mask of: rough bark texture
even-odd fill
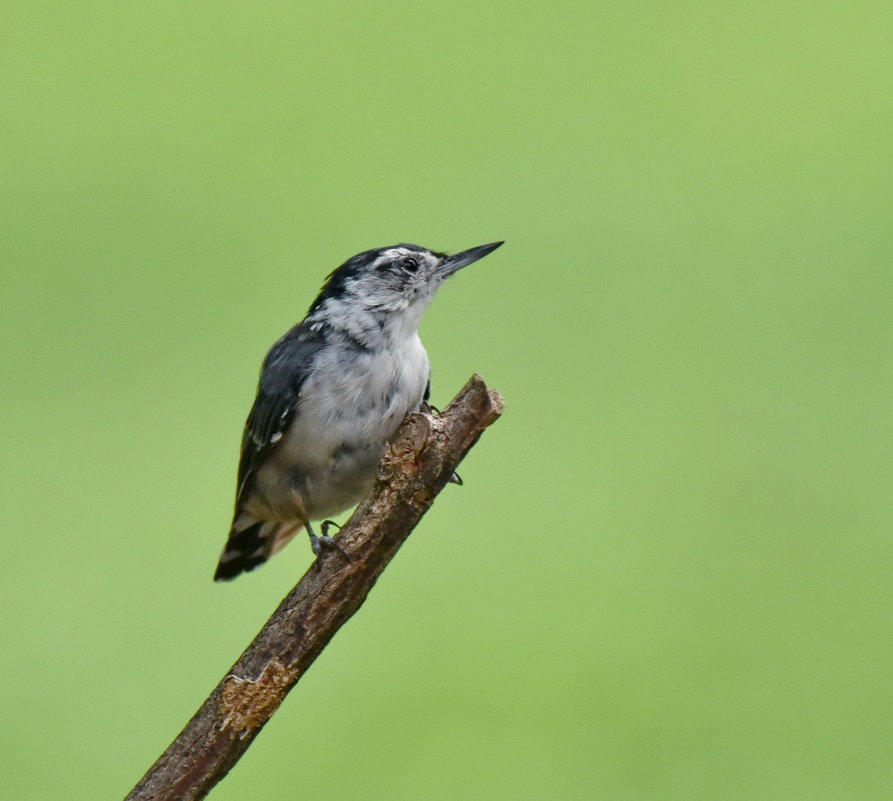
[[[487,427],[499,417],[504,406],[500,394],[487,388],[480,376],[473,376],[441,415],[410,414],[379,466],[379,482],[342,530],[337,540],[350,560],[335,552],[325,552],[301,579],[179,735],[135,787],[125,801],[189,801],[202,798],[228,773],[291,689],[345,621],[361,606],[373,584],[450,478],[457,465]]]

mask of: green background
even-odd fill
[[[2,730],[0,793],[6,800],[121,798],[177,732],[312,559],[303,540],[261,570],[225,586],[210,580],[229,523],[239,436],[266,347],[302,315],[327,272],[356,251],[405,240],[452,251],[503,238],[507,245],[445,286],[422,325],[442,406],[475,370],[506,395],[507,413],[463,463],[464,488],[448,487],[355,618],[339,634],[212,799],[884,799],[893,793],[891,324],[893,224],[893,7],[887,2],[376,3],[36,2],[0,14],[0,233],[2,237]]]

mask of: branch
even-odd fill
[[[457,465],[484,430],[502,414],[503,402],[498,392],[488,390],[481,377],[474,375],[441,415],[418,413],[408,416],[379,466],[378,483],[339,534],[338,541],[350,560],[335,552],[324,552],[280,605],[248,647],[175,740],[128,795],[125,801],[188,801],[204,798],[235,764],[289,692],[341,626],[359,609],[375,582],[451,476]]]

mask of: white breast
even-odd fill
[[[427,355],[417,335],[403,339],[397,346],[377,351],[366,351],[353,348],[329,348],[317,358],[310,377],[302,388],[294,421],[269,461],[259,472],[257,488],[279,518],[306,517],[311,520],[334,515],[355,504],[371,489],[377,464],[383,454],[385,444],[394,434],[407,413],[418,408],[423,398],[429,371]]]

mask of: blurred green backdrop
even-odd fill
[[[178,731],[311,560],[303,541],[234,585],[210,581],[229,521],[238,443],[261,358],[276,336],[301,317],[327,271],[358,250],[405,240],[452,251],[502,238],[507,246],[445,287],[422,326],[434,369],[434,401],[443,405],[474,370],[505,393],[508,411],[463,464],[464,488],[449,487],[370,597],[212,797],[225,799],[889,799],[893,784],[891,399],[893,151],[893,8],[889,3],[366,3],[38,2],[4,8],[0,28],[2,263],[3,674],[2,797],[14,800],[121,798]]]

